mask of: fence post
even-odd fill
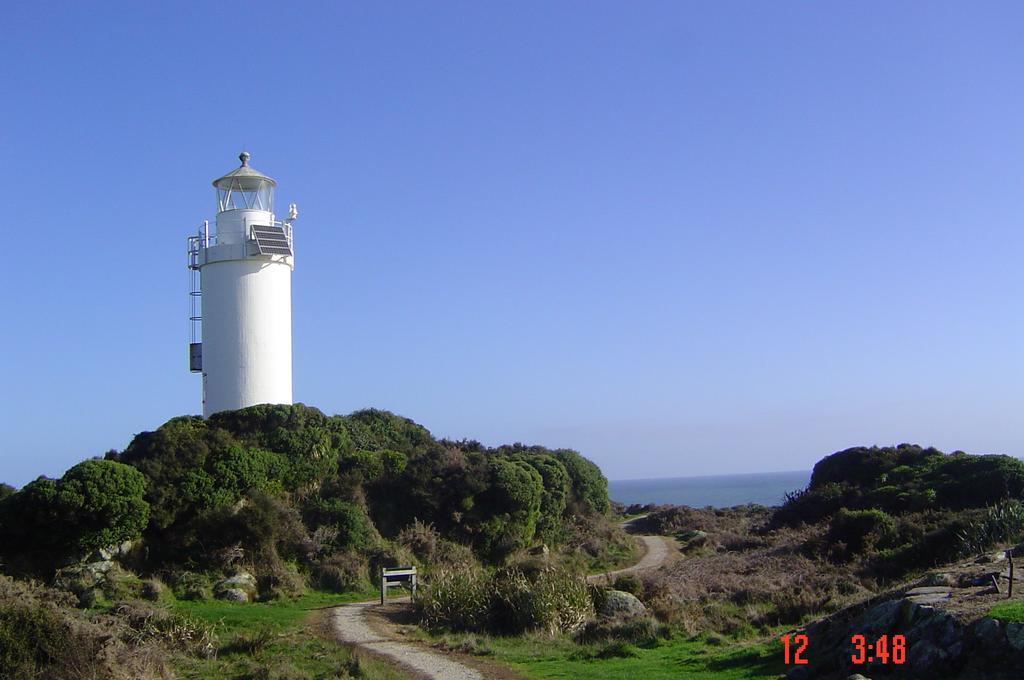
[[[1011,599],[1013,595],[1014,581],[1014,572],[1013,549],[1006,550],[1006,554],[1009,564],[1009,582],[1007,599]]]
[[[381,605],[385,605],[386,592],[387,586],[385,572],[385,568],[381,567],[381,581],[380,585],[381,591]]]

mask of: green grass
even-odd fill
[[[620,547],[615,545],[609,546],[606,558],[594,557],[587,560],[583,566],[589,574],[599,574],[631,566],[639,561],[643,549],[637,538],[631,536],[631,540],[628,547]]]
[[[405,677],[386,664],[366,655],[355,653],[351,648],[320,636],[312,624],[317,608],[373,598],[374,592],[369,591],[341,594],[312,591],[297,600],[262,603],[236,603],[219,600],[205,601],[175,601],[168,603],[172,609],[215,626],[220,642],[220,651],[215,659],[201,659],[180,654],[173,658],[175,669],[181,677],[202,679],[250,677],[257,678],[338,678],[359,677],[374,680],[394,680]],[[269,641],[265,647],[253,653],[233,651],[232,644],[238,638],[251,640],[267,630]]]
[[[494,661],[518,669],[528,678],[586,680],[636,678],[647,680],[675,680],[679,678],[710,678],[728,680],[777,678],[784,670],[781,644],[775,638],[765,641],[727,642],[721,646],[709,644],[703,637],[686,638],[680,637],[660,641],[656,646],[646,648],[629,645],[613,650],[626,656],[601,656],[612,650],[606,645],[580,645],[565,637],[552,638],[539,634],[516,637],[501,637],[482,635],[451,635],[428,638],[432,642],[471,653],[485,654]]]
[[[1011,621],[1020,622],[1024,621],[1024,601],[1008,601],[994,605],[987,613],[987,616],[993,618],[1003,621]]]

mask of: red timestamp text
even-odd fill
[[[854,648],[854,652],[851,656],[852,663],[856,665],[878,662],[882,664],[891,664],[899,665],[906,662],[906,639],[904,635],[883,635],[870,643],[864,635],[856,634],[851,637],[851,643]]]
[[[807,634],[801,634],[791,635],[787,634],[781,636],[780,640],[782,641],[784,653],[784,663],[787,665],[793,664],[798,665],[804,665],[810,663],[805,655],[809,642]]]

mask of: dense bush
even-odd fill
[[[577,630],[593,615],[593,606],[587,584],[583,579],[564,571],[549,568],[538,572],[531,578],[517,569],[503,569],[492,575],[472,570],[446,570],[436,575],[423,589],[418,604],[422,624],[428,628],[461,631],[489,632],[503,634],[516,634],[531,630],[544,630],[552,633]]]
[[[442,538],[432,525],[414,519],[412,523],[403,528],[397,538],[397,542],[406,548],[421,561],[433,563],[437,561],[438,551]]]
[[[75,653],[72,648],[75,644],[56,612],[45,606],[28,606],[7,605],[0,607],[0,667],[5,677],[18,678],[30,678],[39,676],[51,665],[59,667],[67,666],[69,653]]]
[[[420,588],[417,606],[422,624],[428,628],[436,630],[469,631],[479,631],[486,630],[488,626],[489,596],[487,576],[468,567],[443,570],[432,575],[430,582]]]
[[[570,502],[576,512],[583,514],[607,512],[610,504],[607,493],[607,480],[596,465],[575,451],[564,449],[553,451],[554,456],[565,466],[571,481],[571,495]]]
[[[207,420],[191,416],[171,419],[155,431],[137,434],[123,452],[109,451],[105,460],[89,461],[71,470],[64,480],[41,479],[0,500],[0,551],[8,564],[45,575],[72,551],[104,546],[142,534],[145,548],[137,551],[133,567],[142,571],[168,573],[182,569],[207,573],[243,565],[259,577],[260,564],[295,563],[307,574],[321,557],[344,551],[365,553],[370,562],[380,562],[382,541],[399,539],[426,561],[455,562],[481,558],[498,566],[535,541],[555,546],[572,538],[571,522],[586,522],[608,507],[607,484],[597,467],[575,452],[516,445],[491,449],[474,442],[436,441],[422,425],[387,412],[369,408],[346,416],[327,416],[316,409],[298,405],[262,405],[215,414]],[[408,529],[411,517],[419,522]]]
[[[357,553],[344,552],[322,558],[314,564],[311,574],[311,583],[318,588],[332,592],[341,593],[360,590],[369,586],[368,576],[369,566],[365,557]]]
[[[534,536],[539,515],[543,482],[541,475],[530,465],[518,460],[495,457],[488,461],[488,477],[486,489],[476,498],[474,506],[475,514],[480,520],[478,533],[474,541],[481,554],[494,562],[529,544]]]
[[[897,535],[896,521],[883,511],[875,509],[867,510],[850,510],[843,508],[832,519],[826,539],[832,546],[837,547],[845,555],[862,553],[891,546]]]
[[[146,480],[136,469],[116,462],[100,460],[87,460],[73,467],[59,480],[40,478],[0,502],[0,549],[7,560],[17,568],[31,571],[52,569],[71,557],[138,537],[148,521],[149,507],[144,498]]]
[[[370,545],[376,538],[376,532],[366,512],[358,504],[335,497],[326,497],[318,496],[311,500],[303,513],[305,520],[310,527],[328,526],[335,530],[331,544],[338,549],[359,549]]]
[[[1024,461],[1001,455],[974,456],[959,452],[947,455],[935,449],[906,444],[893,447],[861,447],[844,450],[826,457],[815,465],[808,488],[789,495],[773,519],[773,526],[794,526],[800,523],[814,523],[830,517],[841,508],[854,509],[876,508],[892,515],[921,512],[934,509],[957,510],[983,507],[1000,498],[1024,498]]]
[[[987,508],[982,516],[975,521],[969,522],[956,532],[963,554],[967,555],[981,553],[1000,543],[1016,542],[1024,539],[1024,504],[1012,498]]]

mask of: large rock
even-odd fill
[[[610,590],[605,594],[605,598],[599,613],[603,617],[608,618],[637,616],[646,614],[646,608],[642,602],[633,595],[624,591],[616,590]]]
[[[235,601],[249,601],[255,599],[257,591],[257,582],[255,577],[251,574],[247,572],[239,572],[233,576],[222,580],[216,583],[214,587],[214,594],[217,598],[228,599]],[[238,599],[237,593],[241,592],[245,597],[245,599]]]
[[[104,562],[113,560],[120,557],[128,556],[134,545],[133,541],[128,540],[121,543],[98,549],[94,551],[87,557],[86,561],[93,562]]]
[[[957,577],[953,573],[939,572],[932,572],[923,577],[919,585],[923,587],[934,587],[938,586],[947,587],[960,587]]]
[[[1024,623],[1018,622],[1010,622],[1006,624],[1006,637],[1009,644],[1012,648],[1018,651],[1024,651]]]
[[[245,591],[235,588],[229,588],[218,592],[218,597],[225,600],[237,602],[249,602],[250,599],[248,595]]]
[[[1003,642],[1006,638],[1003,631],[1001,623],[997,620],[986,617],[977,621],[973,627],[974,637],[984,646],[994,646]]]

